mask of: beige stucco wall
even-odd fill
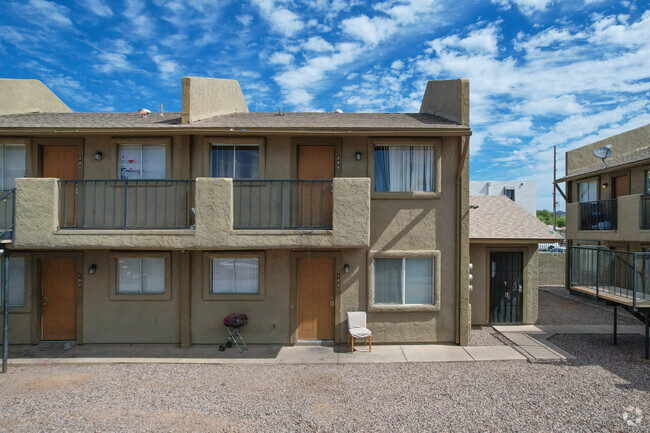
[[[537,250],[537,244],[515,245],[504,243],[486,244],[480,243],[470,243],[470,259],[473,266],[472,274],[473,278],[472,284],[473,288],[470,297],[472,321],[472,325],[485,325],[490,323],[490,289],[489,266],[489,252],[494,251],[522,251],[524,255],[524,296],[523,323],[531,324],[536,322],[538,315],[538,259],[540,255]]]
[[[229,79],[221,79],[201,77],[183,77],[182,84],[182,123],[190,123],[220,115],[238,112],[248,112],[248,108],[238,81]]]
[[[300,231],[294,232],[233,230],[233,193],[232,180],[220,178],[197,178],[195,190],[196,230],[127,231],[121,230],[58,230],[58,192],[56,179],[38,178],[23,178],[16,181],[16,248],[76,248],[177,249],[236,249],[259,248],[326,247],[363,247],[368,245],[370,214],[370,183],[368,178],[335,178],[333,182],[334,187],[333,210],[333,229],[329,231]]]
[[[420,109],[420,113],[428,113],[442,117],[464,125],[469,125],[469,80],[465,79],[450,80],[428,81],[427,85]]]
[[[538,265],[539,273],[539,286],[565,286],[566,253],[539,253],[539,267]]]
[[[29,113],[36,112],[49,112],[56,113],[71,112],[72,110],[62,101],[46,86],[41,81],[33,79],[0,79],[0,115]]]
[[[583,167],[597,164],[601,161],[593,155],[593,150],[606,145],[612,145],[612,154],[610,158],[616,158],[620,156],[648,146],[650,143],[650,124],[589,144],[570,151],[566,153],[566,174],[568,175]]]

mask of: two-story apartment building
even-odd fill
[[[470,183],[470,196],[485,196],[504,195],[516,203],[532,215],[536,215],[537,206],[536,201],[536,181],[513,180],[509,181],[472,181]]]
[[[629,309],[646,323],[646,357],[648,357],[648,332],[650,311],[650,219],[650,124],[570,151],[566,153],[566,175],[556,183],[566,183],[567,217],[566,235],[568,251],[567,286],[572,290],[588,293]]]
[[[5,244],[9,253],[10,343],[36,343],[47,340],[75,340],[79,343],[176,343],[182,345],[220,343],[225,335],[221,321],[230,312],[246,313],[250,319],[245,333],[249,342],[290,344],[303,340],[346,340],[346,311],[368,310],[368,322],[376,342],[454,342],[467,345],[470,333],[468,207],[469,87],[467,80],[429,81],[419,113],[249,113],[237,81],[187,77],[183,79],[182,113],[104,113],[42,112],[0,115]]]

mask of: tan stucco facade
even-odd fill
[[[73,111],[47,87],[40,80],[6,79],[0,79],[0,115],[31,113],[37,112],[48,113],[59,113],[69,112]]]

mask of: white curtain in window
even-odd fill
[[[8,296],[9,300],[9,306],[18,307],[24,306],[25,302],[25,257],[10,257],[9,260]],[[4,278],[3,271],[5,266],[0,266],[0,278]],[[0,306],[3,305],[3,297],[0,296]]]
[[[166,163],[165,158],[165,145],[144,145],[142,148],[142,156],[143,160],[142,167],[142,179],[165,179],[165,167]]]
[[[120,175],[121,179],[165,179],[166,167],[166,152],[165,145],[120,145]]]
[[[434,157],[433,146],[390,146],[386,147],[382,147],[381,158],[376,158],[376,178],[381,178],[380,183],[385,183],[381,190],[393,192],[430,191],[434,191]]]
[[[259,267],[257,258],[237,258],[235,261],[235,293],[258,293],[258,271]]]
[[[432,294],[433,282],[433,260],[430,258],[405,258],[405,304],[433,304]]]
[[[142,279],[141,277],[142,287],[141,292],[151,294],[160,294],[165,292],[165,258],[141,258],[142,264],[141,266],[142,270]]]
[[[402,304],[402,258],[376,258],[374,261],[374,302],[380,304]]]
[[[139,258],[120,258],[117,260],[118,264],[118,293],[123,294],[131,294],[140,293],[141,287],[141,262]]]
[[[211,293],[259,293],[259,260],[256,258],[214,258],[212,261],[212,270]]]
[[[26,176],[26,153],[25,146],[21,144],[4,144],[2,147],[2,190],[7,190],[15,188],[15,179],[17,178]]]

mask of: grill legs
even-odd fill
[[[238,328],[234,328],[226,327],[229,334],[228,338],[224,344],[220,346],[219,351],[225,351],[226,347],[231,347],[233,342],[236,345],[240,353],[244,350],[248,349],[243,338],[240,333]],[[243,350],[242,348],[243,345]]]

